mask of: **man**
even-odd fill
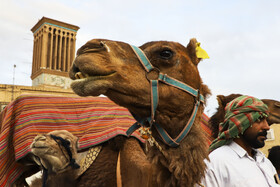
[[[228,103],[225,109],[225,120],[220,125],[219,137],[213,141],[209,149],[211,153],[209,155],[210,161],[206,160],[207,166],[206,175],[202,182],[207,187],[261,187],[280,186],[275,182],[276,170],[268,159],[257,149],[264,146],[267,132],[270,128],[265,118],[268,116],[268,108],[262,101],[256,98],[248,96],[241,96]]]

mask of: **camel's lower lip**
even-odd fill
[[[78,79],[83,79],[89,77],[87,74],[84,74],[80,72],[76,72],[78,73],[75,73],[75,78]]]
[[[112,72],[104,75],[92,75],[90,76],[86,74],[80,73],[82,72],[78,72],[75,74],[75,78],[77,78],[73,81],[81,81],[90,80],[97,79],[101,79],[113,76],[115,73],[116,72]]]
[[[42,149],[49,148],[47,146],[32,146],[32,149]]]

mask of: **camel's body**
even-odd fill
[[[217,112],[209,119],[209,126],[212,132],[212,136],[214,139],[218,137],[219,129],[219,124],[224,121],[225,111],[226,110],[224,110],[227,103],[228,103],[235,98],[241,96],[241,94],[232,94],[227,96],[221,95],[219,95],[217,96],[218,104]],[[275,123],[276,123],[280,124],[280,102],[275,100],[267,99],[262,99],[263,102],[268,105],[268,106],[270,113],[270,114],[267,119],[268,124],[271,125]]]
[[[151,115],[151,94],[149,82],[146,77],[145,71],[135,54],[127,43],[105,40],[91,40],[79,49],[75,60],[69,74],[71,78],[75,80],[72,84],[72,88],[79,96],[96,96],[102,94],[107,96],[116,103],[127,108],[132,113],[142,118],[147,117]],[[206,167],[203,161],[208,155],[206,143],[205,138],[199,124],[201,115],[205,106],[200,105],[194,123],[187,137],[182,140],[179,147],[172,148],[163,143],[156,130],[152,127],[152,135],[163,149],[161,153],[157,147],[149,146],[146,156],[139,142],[127,139],[120,149],[121,177],[122,186],[193,186],[200,181]],[[197,66],[200,60],[196,55],[196,40],[191,40],[187,47],[175,42],[150,42],[145,44],[140,47],[144,52],[152,64],[163,73],[171,77],[191,86],[195,89],[199,89],[201,94],[205,97],[210,93],[207,87],[203,84],[198,71]],[[169,134],[173,138],[177,136],[185,126],[190,117],[194,107],[195,99],[193,96],[181,90],[166,84],[159,83],[159,102],[158,107],[155,113],[155,121],[163,127]],[[106,159],[99,158],[103,164],[109,168],[103,168],[96,162],[95,167],[96,173],[90,177],[101,178],[95,181],[97,186],[103,184],[99,181],[111,179],[106,176],[109,171],[115,171],[115,165],[118,152],[114,152],[109,146],[107,150],[103,149],[103,153]],[[113,183],[109,186],[116,186],[116,181],[112,181]]]

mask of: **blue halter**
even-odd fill
[[[204,97],[200,94],[199,89],[195,89],[188,85],[182,82],[172,78],[165,74],[162,74],[159,69],[155,68],[150,62],[144,53],[141,49],[135,46],[131,45],[131,47],[137,56],[146,71],[146,78],[150,81],[151,89],[151,117],[144,118],[140,118],[133,114],[134,119],[135,118],[137,122],[132,125],[127,131],[126,134],[129,136],[136,130],[142,126],[142,128],[147,121],[151,128],[153,124],[160,135],[163,141],[168,145],[172,147],[176,147],[180,145],[179,144],[189,132],[194,122],[200,103],[203,102],[204,104]],[[158,103],[158,82],[160,81],[168,85],[170,85],[182,90],[192,95],[196,98],[196,102],[191,116],[188,122],[182,131],[175,139],[171,138],[167,132],[157,123],[155,121],[155,113]],[[159,75],[154,80],[149,74],[155,72]]]

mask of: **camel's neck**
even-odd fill
[[[205,165],[203,161],[207,156],[207,150],[205,138],[203,133],[200,128],[200,122],[199,117],[197,117],[191,130],[188,135],[184,138],[178,147],[174,148],[169,147],[160,140],[159,136],[156,131],[153,131],[153,134],[162,148],[161,152],[156,146],[151,146],[149,145],[147,154],[149,159],[154,165],[157,170],[155,176],[161,176],[157,178],[157,182],[163,185],[160,186],[192,186],[196,183],[199,182],[204,173]],[[174,123],[173,127],[177,125]],[[188,173],[184,172],[188,170]]]
[[[194,109],[194,104],[189,104],[187,105],[179,106],[179,105],[176,107],[177,111],[173,112],[171,111],[173,110],[167,110],[159,108],[159,110],[156,114],[155,119],[156,117],[156,123],[158,124],[173,138],[177,137],[182,131],[186,126],[189,121],[192,117],[196,118],[200,118],[201,114],[203,110],[202,104],[198,107],[197,112],[194,112],[195,108]]]

